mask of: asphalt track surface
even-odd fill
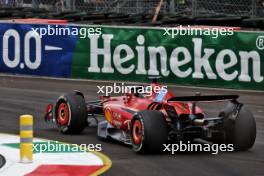
[[[172,155],[169,153],[165,153],[154,155],[139,155],[134,153],[129,146],[114,142],[103,142],[98,140],[96,136],[96,127],[87,128],[81,135],[63,135],[59,133],[53,125],[46,124],[43,119],[43,115],[46,104],[54,102],[60,94],[71,91],[75,89],[82,91],[85,95],[86,100],[94,100],[98,98],[97,92],[98,90],[97,85],[110,85],[106,83],[83,81],[72,81],[31,78],[13,77],[2,75],[0,78],[0,132],[18,134],[18,117],[22,114],[30,114],[34,115],[34,128],[35,136],[45,138],[79,144],[94,144],[101,143],[103,152],[111,158],[113,165],[111,169],[103,175],[112,176],[135,176],[139,175],[146,176],[183,176],[192,175],[200,176],[222,176],[226,175],[235,176],[264,176],[264,92],[254,92],[223,90],[206,89],[175,87],[172,88],[177,95],[192,95],[198,91],[204,94],[240,94],[239,100],[244,103],[253,113],[256,119],[257,127],[257,138],[254,146],[250,151],[240,152],[226,152],[215,155],[208,153],[185,152]],[[210,114],[217,114],[221,108],[218,104],[212,104],[204,107],[206,112]]]

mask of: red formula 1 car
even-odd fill
[[[81,133],[89,123],[91,119],[96,119],[98,128],[97,135],[101,138],[111,138],[133,146],[133,150],[139,153],[156,152],[162,149],[163,145],[169,142],[192,141],[198,138],[215,143],[225,143],[232,144],[236,150],[246,150],[252,147],[255,141],[256,135],[256,124],[252,113],[243,106],[243,104],[237,101],[238,95],[224,95],[202,96],[201,95],[181,97],[176,97],[169,91],[165,91],[161,85],[154,81],[149,87],[154,89],[160,88],[158,92],[153,92],[147,95],[143,93],[139,93],[136,88],[129,93],[126,93],[122,96],[113,97],[105,96],[96,101],[91,101],[85,102],[84,95],[80,92],[76,91],[72,93],[65,94],[59,97],[54,105],[48,104],[44,120],[54,122],[62,133],[68,134],[75,133]],[[197,102],[205,102],[212,103],[218,101],[227,101],[226,108],[219,112],[219,115],[215,117],[209,117],[197,106]],[[104,117],[99,121],[97,117]]]

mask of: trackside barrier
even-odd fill
[[[32,163],[33,161],[33,116],[31,115],[21,115],[20,118],[20,162],[23,163]]]
[[[173,84],[183,86],[197,86],[254,90],[259,90],[264,91],[264,32],[258,31],[237,31],[237,28],[217,27],[195,27],[195,29],[202,28],[196,32],[188,30],[179,30],[179,28],[145,27],[125,26],[127,27],[86,25],[58,24],[42,24],[0,23],[0,73],[22,74],[66,78],[75,78],[99,80],[133,81],[144,82],[149,82],[146,75],[161,75],[160,82]]]

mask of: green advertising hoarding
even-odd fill
[[[99,80],[107,80],[149,82],[148,75],[159,75],[162,77],[161,82],[169,83],[177,85],[198,86],[244,89],[260,90],[264,90],[264,63],[263,59],[264,51],[264,32],[246,32],[229,30],[234,28],[207,28],[203,27],[202,33],[200,32],[187,33],[177,28],[124,27],[67,25],[0,23],[0,72],[5,73],[70,78],[94,79]],[[222,29],[226,30],[224,34]]]
[[[158,75],[162,76],[161,82],[170,83],[177,85],[202,86],[210,87],[231,88],[260,90],[264,90],[264,33],[235,31],[230,35],[219,35],[216,38],[211,35],[166,35],[166,29],[159,28],[111,27],[101,27],[101,35],[91,35],[87,37],[81,38],[77,41],[72,66],[72,77],[77,78],[124,81],[138,81],[143,82],[147,81],[147,75]]]

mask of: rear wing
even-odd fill
[[[235,100],[239,98],[239,96],[237,95],[208,95],[202,96],[198,95],[196,96],[189,96],[173,97],[168,99],[167,102],[207,102],[222,101]]]

